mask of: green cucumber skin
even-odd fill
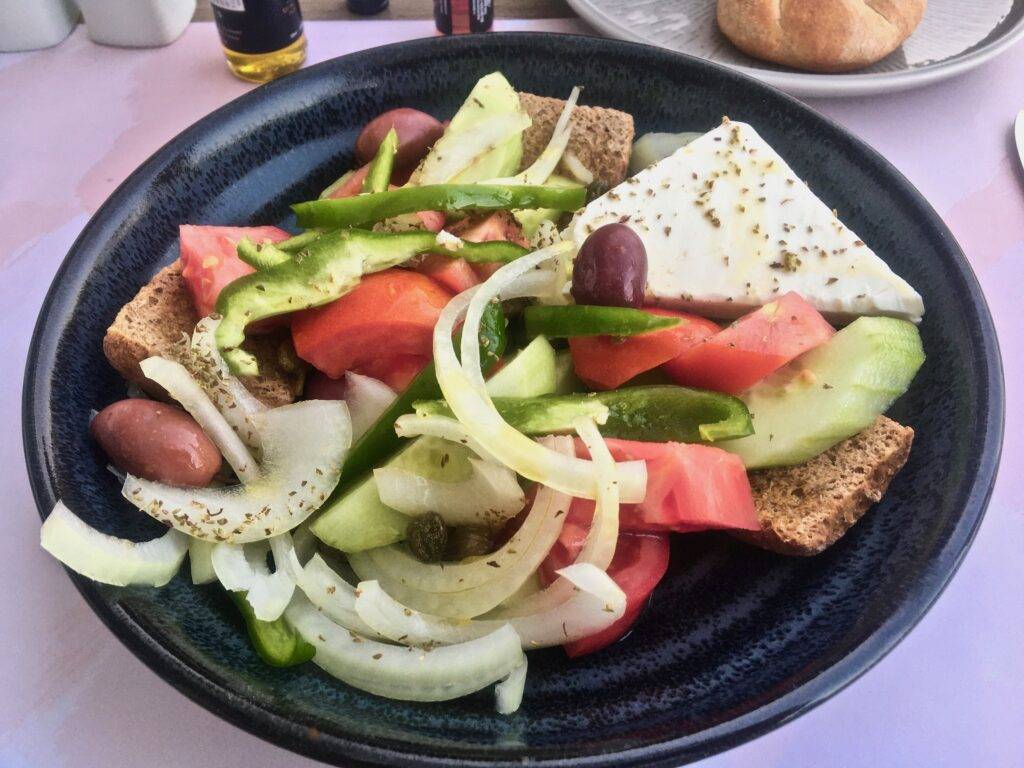
[[[907,321],[883,317],[861,317],[841,330],[826,343],[806,353],[742,395],[753,417],[754,435],[721,443],[720,447],[739,455],[748,469],[754,469],[801,464],[867,428],[907,390],[925,358],[918,329]]]

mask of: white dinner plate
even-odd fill
[[[622,39],[646,43],[700,57],[735,68],[795,95],[804,96],[854,96],[902,90],[927,84],[967,71],[997,56],[1024,37],[1024,0],[930,0],[923,21],[903,45],[880,62],[855,72],[839,74],[818,74],[801,72],[754,59],[740,52],[718,30],[715,18],[715,0],[567,0],[572,8],[584,19],[608,35]]]

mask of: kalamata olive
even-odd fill
[[[312,370],[307,377],[304,390],[305,399],[334,400],[341,400],[345,399],[346,382],[345,377],[334,379],[317,370]]]
[[[142,399],[127,399],[108,406],[98,413],[91,423],[91,432],[114,466],[124,471],[146,479],[179,486],[206,486],[221,468],[220,451],[191,416],[179,408],[163,403]]]
[[[448,531],[442,518],[436,512],[429,512],[414,518],[409,524],[406,531],[406,542],[411,553],[419,560],[426,563],[432,563],[440,561],[444,558],[447,542]]]
[[[359,164],[365,164],[372,160],[386,134],[394,127],[398,135],[399,145],[395,160],[395,170],[399,172],[411,170],[427,153],[444,131],[442,124],[432,116],[413,108],[397,108],[384,113],[370,121],[364,128],[357,139],[355,147],[356,159]]]
[[[580,249],[573,266],[572,295],[578,304],[630,307],[639,308],[643,303],[647,279],[648,266],[645,248],[639,236],[625,224],[613,223],[600,227],[587,237]]]

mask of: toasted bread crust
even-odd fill
[[[127,380],[136,383],[155,396],[161,397],[165,394],[142,374],[139,363],[150,356],[170,354],[183,337],[191,334],[198,321],[182,277],[180,262],[176,261],[158,272],[118,314],[104,337],[103,351],[110,364]],[[247,339],[244,347],[258,358],[261,372],[259,376],[242,378],[248,389],[267,406],[274,407],[293,402],[301,384],[298,376],[285,372],[280,365],[278,352],[281,344],[287,340],[281,331]]]
[[[872,426],[802,465],[750,472],[750,480],[762,532],[734,532],[735,537],[781,554],[807,556],[819,553],[839,539],[871,506],[882,498],[894,476],[907,461],[915,431],[881,415]]]
[[[719,28],[739,49],[753,57],[801,69],[822,72],[848,71],[873,64],[891,53],[914,31],[924,14],[927,0],[786,0],[717,0],[717,17]]]
[[[609,108],[590,106],[576,106],[569,123],[573,127],[567,150],[574,152],[585,167],[593,173],[596,179],[609,188],[622,182],[626,177],[634,134],[633,118],[630,114]],[[524,168],[533,163],[551,139],[555,125],[565,105],[564,100],[519,92],[520,102],[532,120],[532,125],[523,133],[523,155],[522,164]]]

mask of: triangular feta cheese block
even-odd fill
[[[592,201],[570,224],[569,231],[578,246],[596,228],[611,222],[625,222],[643,239],[648,257],[648,297],[651,302],[725,318],[735,317],[793,290],[831,318],[844,321],[860,315],[888,315],[919,322],[925,309],[920,295],[891,269],[810,190],[751,126],[740,122],[725,123]]]

